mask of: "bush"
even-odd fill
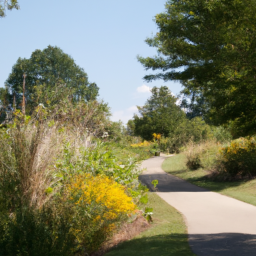
[[[200,156],[198,155],[194,155],[187,159],[186,166],[191,170],[196,170],[200,168],[201,166],[202,168],[201,159],[200,161]]]
[[[219,158],[215,168],[219,173],[225,173],[229,175],[234,178],[235,177],[251,177],[256,175],[256,142],[254,138],[241,138],[231,142],[230,146],[223,147],[220,151]]]
[[[87,174],[81,174],[75,176],[66,187],[66,195],[64,202],[68,210],[70,219],[69,222],[72,223],[71,233],[75,236],[78,242],[78,248],[81,252],[90,254],[98,249],[101,245],[113,232],[117,227],[120,221],[127,218],[127,214],[131,213],[136,209],[131,197],[128,197],[125,192],[125,187],[104,176],[99,176],[95,177]]]
[[[200,143],[195,143],[192,141],[190,142],[186,145],[185,154],[187,158],[187,162],[186,164],[189,169],[194,170],[198,169],[201,167],[209,169],[211,169],[214,164],[215,164],[217,157],[218,150],[220,146],[215,140],[208,140]]]
[[[5,214],[0,214],[0,256],[15,256],[19,255],[21,256],[25,255],[30,256],[70,256],[74,251],[76,239],[70,231],[71,224],[64,218],[65,216],[57,214],[56,212],[49,207],[39,210],[28,208],[20,208],[11,213],[11,215]]]

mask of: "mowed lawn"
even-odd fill
[[[245,202],[256,206],[256,179],[244,181],[213,181],[208,178],[209,172],[201,168],[201,169],[194,171],[189,170],[186,166],[186,156],[183,154],[178,154],[165,160],[162,166],[163,170],[171,174],[181,178],[200,187],[202,187],[210,190],[216,192],[232,197]]]
[[[152,225],[149,229],[142,233],[138,236],[131,240],[123,243],[106,254],[106,256],[196,256],[192,252],[189,246],[186,226],[183,219],[182,215],[175,209],[169,205],[154,193],[149,193],[149,207],[153,207],[154,211],[153,217],[154,221]]]

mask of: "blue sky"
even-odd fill
[[[118,0],[95,0],[91,1],[85,0],[19,0],[21,10],[7,11],[7,17],[0,19],[1,36],[0,59],[0,86],[3,86],[13,66],[19,57],[28,58],[35,49],[43,49],[50,45],[57,46],[72,57],[79,66],[83,68],[88,75],[90,82],[96,82],[100,89],[100,98],[109,104],[113,115],[112,120],[121,120],[125,123],[132,117],[137,105],[142,106],[150,95],[149,88],[154,86],[167,85],[175,95],[182,89],[180,83],[159,81],[147,83],[143,80],[143,76],[148,73],[136,59],[137,54],[145,57],[156,55],[156,49],[149,47],[144,40],[157,32],[157,27],[153,20],[156,14],[164,11],[166,0],[134,0],[130,1]]]

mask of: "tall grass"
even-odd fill
[[[220,143],[218,142],[214,139],[210,140],[208,140],[197,143],[191,141],[186,145],[184,153],[185,153],[187,160],[186,164],[189,169],[194,170],[195,170],[201,167],[208,169],[212,168],[217,159],[219,147],[220,147]]]

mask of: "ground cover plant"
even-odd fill
[[[189,246],[188,241],[187,230],[182,216],[179,212],[164,201],[160,198],[154,193],[149,193],[149,207],[154,208],[153,221],[150,228],[140,234],[136,237],[117,246],[117,248],[111,250],[106,256],[128,256],[132,255],[137,256],[149,256],[153,255],[166,256],[190,256],[194,255]]]

